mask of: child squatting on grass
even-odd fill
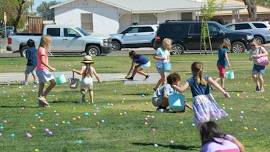
[[[177,85],[178,86],[181,79],[179,74],[177,73],[172,73],[168,75],[167,80],[167,84],[165,84],[157,89],[154,93],[153,97],[152,98],[152,104],[157,107],[157,111],[160,112],[166,112],[168,111],[167,107],[169,106],[168,99],[168,94],[169,94],[174,91],[173,85]],[[186,106],[192,109],[187,103]]]
[[[78,73],[76,74],[82,75],[81,86],[81,102],[85,102],[85,95],[88,90],[90,98],[91,103],[94,103],[94,99],[93,84],[93,77],[94,75],[100,84],[101,82],[100,77],[98,75],[95,69],[92,65],[94,63],[91,56],[85,56],[82,62],[84,65],[82,66],[80,71],[73,69],[73,72]]]
[[[241,142],[231,135],[226,134],[220,131],[216,123],[212,121],[210,121],[202,124],[200,128],[201,144],[201,152],[245,152],[245,149]]]
[[[37,62],[36,73],[39,80],[39,90],[38,94],[39,100],[39,105],[43,107],[49,106],[48,101],[47,103],[46,98],[49,92],[55,87],[56,83],[54,77],[51,72],[57,70],[49,65],[48,56],[48,50],[51,43],[51,37],[47,35],[45,35],[41,37],[40,44],[38,49],[37,58]],[[50,85],[44,90],[44,86],[46,82],[50,81]]]
[[[37,50],[35,46],[35,42],[31,39],[30,38],[27,42],[28,49],[26,51],[26,56],[27,62],[26,66],[27,64],[25,71],[25,79],[23,83],[25,85],[29,84],[28,83],[28,79],[30,72],[32,75],[34,80],[34,84],[37,84],[36,74],[35,70],[37,65]]]
[[[189,88],[190,86],[193,98],[193,108],[195,124],[196,124],[198,128],[202,123],[207,122],[211,120],[215,121],[223,118],[227,116],[228,114],[221,108],[219,106],[212,95],[210,91],[210,85],[212,85],[216,88],[223,93],[226,98],[229,98],[230,96],[217,82],[210,77],[206,76],[203,75],[203,64],[200,62],[194,62],[191,66],[192,75],[186,82],[183,86],[173,85],[173,88],[180,92],[183,92]]]
[[[220,48],[218,50],[218,54],[217,67],[219,71],[219,74],[220,84],[223,89],[225,89],[225,77],[226,69],[227,65],[229,67],[231,66],[229,60],[228,53],[227,53],[231,48],[230,40],[228,39],[224,39],[222,43]]]

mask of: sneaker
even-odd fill
[[[128,80],[133,80],[133,77],[129,77],[129,78],[126,79]]]
[[[26,81],[22,81],[21,84],[24,85],[28,85],[28,82]]]
[[[39,82],[37,81],[32,82],[35,84],[39,84]]]
[[[157,110],[155,111],[163,113],[165,112],[168,112],[168,109],[161,108],[157,108]]]
[[[256,86],[256,92],[260,92],[260,90],[258,86]]]
[[[41,96],[43,97],[40,97],[38,98],[39,102],[39,106],[44,107],[50,106],[48,105],[50,104],[46,101],[45,97]]]
[[[145,78],[146,81],[150,76],[151,75],[146,75]]]
[[[264,88],[261,88],[260,92],[264,92]]]

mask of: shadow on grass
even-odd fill
[[[55,100],[53,101],[48,102],[51,103],[78,103],[78,101],[69,101],[59,100]]]
[[[6,106],[7,105],[1,105],[0,108],[41,108],[38,106],[26,106],[20,105],[22,106],[13,105],[15,106],[10,105]]]
[[[140,96],[144,95],[142,96],[148,96],[153,94],[145,93],[129,93],[127,94],[123,94],[121,95],[126,95],[130,96],[128,95],[132,96],[135,95]]]
[[[245,91],[237,90],[227,90],[227,92],[232,92],[239,93],[243,93]]]
[[[186,150],[199,150],[200,148],[199,146],[189,145],[173,144],[168,145],[162,144],[158,144],[159,147],[169,148],[171,149]],[[156,144],[154,143],[132,143],[133,145],[140,146],[153,146]]]

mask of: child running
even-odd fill
[[[73,69],[73,72],[78,73],[76,74],[82,75],[81,86],[81,102],[86,102],[85,99],[85,95],[87,91],[89,92],[90,100],[92,104],[94,103],[94,99],[93,84],[93,77],[94,75],[100,84],[101,82],[100,78],[96,72],[95,68],[91,65],[94,64],[94,63],[91,56],[85,56],[82,62],[84,65],[82,66],[80,71]]]
[[[187,81],[183,86],[173,85],[173,88],[179,91],[179,92],[183,92],[190,87],[191,89],[192,94],[193,98],[193,105],[194,119],[197,126],[198,127],[203,123],[212,120],[214,121],[225,117],[228,115],[223,109],[219,107],[219,106],[212,95],[210,91],[210,85],[214,86],[216,88],[223,93],[226,98],[229,98],[230,96],[217,82],[210,77],[206,76],[203,75],[203,64],[199,62],[194,62],[191,66],[192,73],[192,77],[187,80]]]
[[[27,42],[28,49],[26,51],[27,66],[25,70],[25,79],[23,83],[25,84],[23,85],[28,85],[28,79],[30,72],[32,75],[34,80],[34,84],[37,84],[36,74],[35,71],[37,64],[37,49],[35,47],[35,42],[31,39],[30,38]]]
[[[256,85],[256,92],[264,92],[264,81],[263,76],[265,73],[265,69],[266,67],[262,65],[259,65],[256,61],[256,59],[264,56],[268,56],[268,52],[266,51],[264,47],[258,45],[257,41],[255,40],[253,40],[250,44],[251,46],[250,55],[249,59],[254,62],[252,72],[252,77]]]
[[[50,106],[46,99],[47,96],[50,91],[55,87],[56,83],[54,77],[50,71],[54,71],[57,70],[49,65],[48,56],[48,49],[51,43],[51,39],[50,36],[46,35],[45,35],[41,37],[40,44],[38,49],[37,58],[37,65],[36,70],[37,76],[39,80],[39,90],[38,94],[39,100],[39,105],[42,107]],[[49,87],[44,90],[44,86],[46,82],[50,81]]]
[[[151,65],[150,61],[149,60],[149,59],[142,55],[136,54],[136,52],[135,51],[131,51],[129,52],[129,56],[132,60],[132,63],[129,71],[126,77],[126,79],[131,80],[133,80],[135,75],[137,74],[135,73],[138,73],[144,76],[145,76],[145,80],[149,78],[149,75],[144,72],[143,70],[150,67]],[[130,74],[133,69],[132,75],[129,77],[128,77]],[[138,65],[135,65],[136,64]]]
[[[232,136],[221,132],[218,127],[216,123],[212,121],[210,121],[202,124],[200,128],[201,144],[202,142],[201,152],[245,152],[245,149],[241,142],[236,139],[236,138]]]
[[[156,68],[161,77],[154,88],[152,89],[156,90],[161,85],[165,84],[166,82],[166,72],[164,70],[164,63],[169,63],[170,61],[170,52],[172,49],[172,40],[167,38],[165,38],[162,42],[162,46],[156,50],[156,52],[154,56],[154,59],[156,59]]]
[[[228,53],[227,53],[230,49],[231,47],[230,40],[226,39],[224,39],[222,45],[221,43],[221,48],[218,49],[218,56],[217,65],[219,72],[220,84],[223,89],[225,89],[225,80],[226,66],[230,67],[231,66],[229,60]]]

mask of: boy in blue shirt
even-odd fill
[[[37,63],[37,49],[35,47],[35,42],[31,39],[30,38],[27,42],[28,49],[26,51],[27,65],[25,71],[25,79],[24,84],[27,85],[28,83],[28,77],[31,72],[34,80],[34,83],[37,84],[36,76],[35,71],[35,70]]]

